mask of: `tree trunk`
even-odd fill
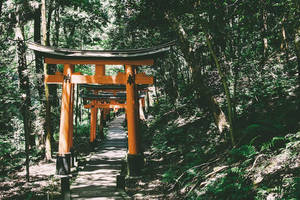
[[[43,102],[44,94],[43,71],[43,61],[41,55],[35,52],[35,64],[36,82],[35,86],[38,92],[39,98],[39,102],[42,106],[38,108],[36,116],[36,120],[39,124],[35,126],[35,130],[37,138],[36,143],[36,147],[39,149],[44,149],[45,147],[44,133],[45,131],[45,121],[43,116],[44,108],[44,100]],[[41,44],[41,8],[39,7],[35,9],[34,14],[34,42]],[[42,122],[42,126],[40,125]]]
[[[21,114],[23,119],[25,138],[25,149],[26,159],[25,163],[26,167],[26,179],[28,183],[29,181],[29,137],[31,130],[31,119],[30,108],[31,102],[30,85],[26,60],[26,49],[24,39],[24,24],[25,24],[22,17],[23,13],[22,5],[20,3],[18,6],[17,4],[16,28],[16,32],[15,30],[16,36],[17,46],[18,64],[19,86],[20,90],[21,102],[22,102],[20,110],[21,110]]]
[[[287,18],[283,17],[281,31],[282,35],[282,39],[281,46],[280,45],[281,51],[282,49],[285,54],[286,64],[285,66],[284,64],[284,67],[285,71],[289,72],[289,68],[290,64],[289,58],[288,43],[286,34],[285,23],[286,19]]]
[[[295,47],[297,59],[298,71],[298,83],[300,88],[300,29],[299,27],[297,31],[296,29],[295,38]]]
[[[39,95],[40,99],[42,100],[44,96],[43,89],[43,84],[44,86],[42,74],[43,68],[43,61],[41,55],[40,55],[37,53],[35,53],[35,70],[38,77],[37,78],[37,88]],[[34,23],[34,42],[41,44],[41,10],[40,8],[35,10]]]
[[[295,41],[294,39],[295,47],[296,55],[297,59],[298,71],[298,86],[300,91],[300,24],[298,20],[296,24],[297,26],[295,30]],[[293,1],[296,9],[295,16],[299,16],[300,14],[300,2],[299,0],[295,0]]]
[[[52,158],[52,153],[51,140],[52,136],[50,123],[51,119],[51,109],[49,101],[49,89],[47,84],[46,83],[44,88],[45,90],[45,102],[46,114],[45,118],[46,128],[46,139],[45,143],[46,147],[45,152],[45,159],[47,160],[51,160]],[[45,45],[47,44],[47,39],[46,12],[46,4],[45,0],[42,0],[42,24],[42,29],[43,41],[42,39],[43,45]],[[48,74],[47,73],[47,65],[48,64],[44,63],[44,75]]]
[[[0,18],[2,14],[2,10],[3,0],[0,0]]]
[[[58,46],[59,37],[60,23],[60,6],[58,1],[56,0],[55,3],[56,4],[55,9],[54,15],[55,31],[53,39],[53,44],[54,46]]]
[[[230,94],[228,85],[227,84],[227,79],[226,75],[222,72],[221,67],[215,53],[214,53],[211,42],[209,36],[210,35],[206,35],[206,39],[210,52],[211,53],[218,71],[220,77],[223,85],[223,89],[224,89],[227,102],[228,112],[229,124],[230,136],[231,142],[234,147],[235,144],[234,133],[232,116],[232,106]]]
[[[265,8],[266,6],[264,1],[261,1],[262,7],[261,16],[262,26],[261,31],[262,49],[262,59],[260,64],[261,70],[260,68],[261,74],[262,76],[264,72],[264,66],[268,56],[268,48],[267,31],[267,13]]]
[[[201,73],[199,73],[200,69],[200,66],[196,65],[194,62],[194,52],[193,52],[184,29],[174,16],[169,13],[164,16],[170,25],[176,33],[177,35],[179,46],[188,65],[190,69],[192,75],[192,79],[193,83],[196,87],[205,103],[208,107],[211,114],[212,114],[215,124],[218,128],[221,134],[225,129],[229,128],[229,124],[226,117],[224,113],[221,109],[218,103],[213,96],[210,90],[204,82]]]

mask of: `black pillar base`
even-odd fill
[[[125,176],[123,175],[117,175],[117,188],[120,189],[125,189]]]
[[[71,200],[70,186],[70,182],[69,177],[62,177],[61,180],[61,189],[62,199],[65,200]]]
[[[141,176],[142,174],[142,170],[144,167],[144,156],[140,154],[134,155],[136,154],[127,154],[127,175],[131,177],[137,176]]]
[[[71,169],[73,167],[77,167],[78,165],[78,152],[73,148],[72,147],[70,151],[71,153]]]
[[[71,168],[71,153],[67,153],[62,155],[60,154],[57,155],[56,164],[56,174],[59,175],[66,175],[70,174]]]
[[[89,149],[90,151],[94,151],[95,147],[97,146],[96,141],[95,139],[94,141],[89,143],[90,145],[89,144]]]

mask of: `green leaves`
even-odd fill
[[[230,151],[230,157],[231,155],[230,159],[235,162],[242,161],[244,161],[246,159],[251,158],[257,153],[255,147],[250,145],[244,145],[238,148],[235,148]]]

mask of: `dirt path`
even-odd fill
[[[125,199],[124,192],[116,190],[116,176],[120,173],[121,165],[121,161],[125,158],[127,150],[127,139],[126,134],[121,125],[124,119],[124,115],[118,117],[109,124],[107,140],[99,146],[95,148],[95,151],[88,156],[86,164],[83,170],[78,173],[76,180],[72,183],[71,188],[71,193],[72,199],[91,199],[95,200],[106,199]]]

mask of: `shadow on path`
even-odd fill
[[[111,122],[108,128],[108,135],[106,141],[99,146],[95,148],[94,152],[90,154],[87,158],[86,165],[82,171],[79,171],[78,175],[74,181],[71,186],[71,193],[72,199],[91,199],[95,200],[108,199],[123,199],[123,193],[116,189],[116,176],[120,173],[121,167],[121,161],[125,158],[127,151],[127,140],[126,133],[121,125],[124,119],[124,115],[121,115]]]

